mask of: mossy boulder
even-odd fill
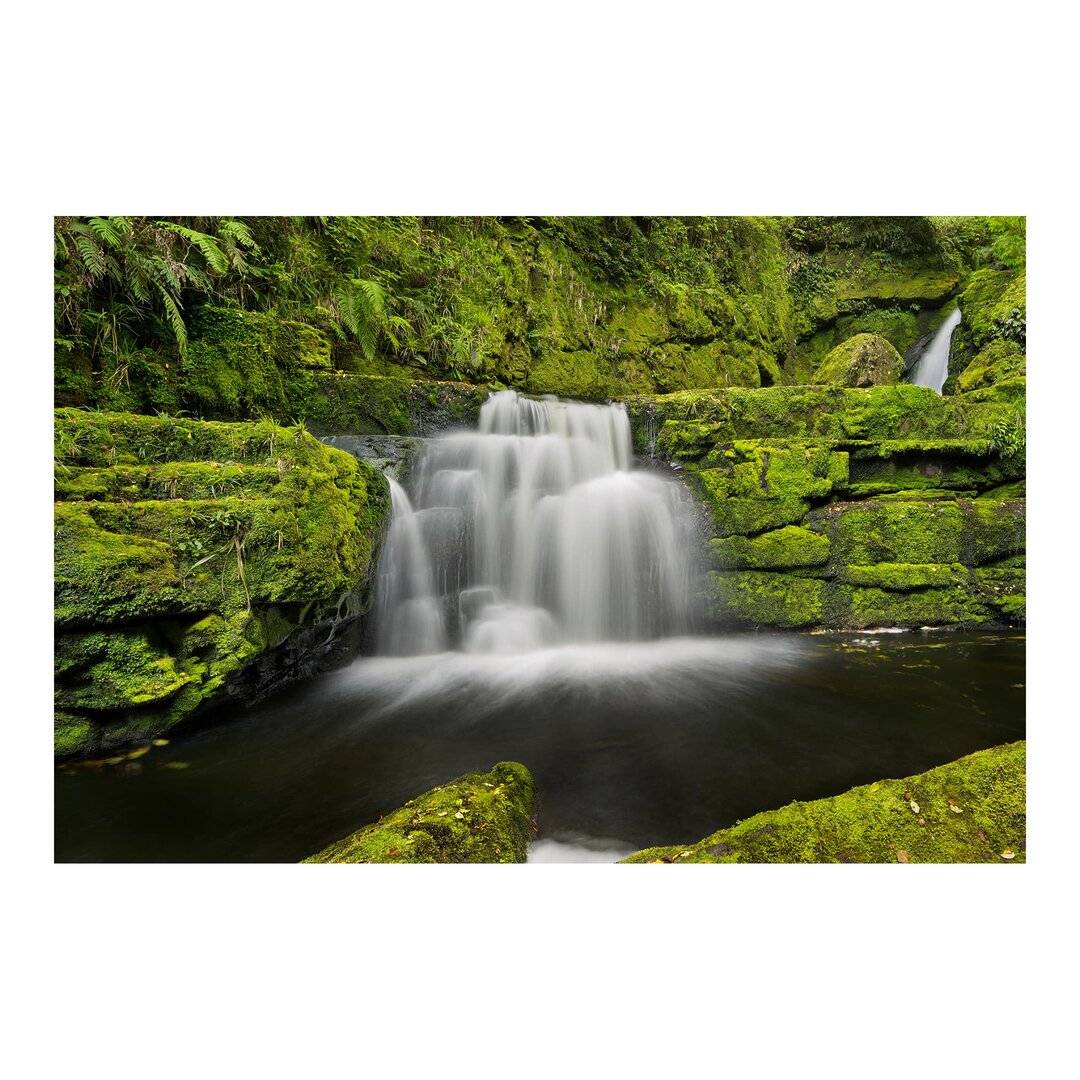
[[[1026,742],[1019,742],[978,752],[920,774],[897,780],[888,779],[852,789],[835,797],[792,803],[780,809],[765,811],[691,844],[645,849],[622,861],[626,863],[1004,863],[1026,861]]]
[[[824,581],[777,572],[755,571],[714,571],[707,574],[705,595],[707,614],[716,625],[772,626],[789,629],[804,628],[816,625],[822,621],[824,609]]]
[[[369,603],[377,550],[389,501],[385,478],[349,455],[323,445],[301,427],[283,428],[268,422],[227,424],[174,418],[59,410],[56,415],[55,600],[58,753],[87,752],[159,734],[214,700],[252,662],[288,642],[289,662],[280,672],[261,671],[261,692],[317,665],[315,642],[322,639],[329,657]]]
[[[754,537],[734,536],[710,540],[709,553],[713,567],[717,569],[777,569],[819,566],[828,562],[830,547],[828,537],[799,526],[789,526],[764,533]]]
[[[859,388],[896,384],[904,370],[903,359],[891,343],[877,334],[856,334],[830,351],[821,362],[814,374],[813,382]]]
[[[534,782],[528,770],[518,763],[501,762],[486,773],[471,773],[426,792],[375,822],[306,859],[304,863],[522,863],[527,860],[528,846],[534,832]]]
[[[982,500],[835,503],[810,513],[810,526],[830,537],[832,558],[837,565],[960,563],[974,567],[1025,551],[1025,502],[1021,500]]]

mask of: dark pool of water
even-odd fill
[[[548,860],[590,845],[611,851],[693,841],[760,810],[832,794],[881,778],[908,776],[979,749],[1024,737],[1025,640],[1020,635],[917,634],[765,635],[687,639],[641,645],[558,649],[516,657],[473,657],[457,654],[411,659],[363,659],[206,728],[184,735],[124,766],[60,768],[55,783],[55,858],[59,861],[297,861],[437,784],[504,759],[523,762],[533,773],[540,793],[540,824]]]

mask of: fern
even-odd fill
[[[218,273],[226,273],[229,268],[229,261],[213,237],[173,222],[159,221],[158,226],[181,235],[195,246],[201,252],[209,266]]]

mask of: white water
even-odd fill
[[[512,390],[493,394],[481,409],[479,431],[450,434],[430,442],[419,456],[409,481],[411,496],[392,481],[393,521],[377,582],[376,650],[383,655],[423,655],[456,648],[472,653],[515,654],[566,643],[641,640],[682,633],[690,629],[690,523],[686,498],[677,484],[654,473],[632,470],[631,433],[625,406],[525,399]]]
[[[940,394],[948,373],[948,363],[953,333],[961,321],[961,312],[957,308],[945,320],[913,367],[910,382],[915,385],[932,388]]]

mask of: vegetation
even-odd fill
[[[529,844],[534,832],[534,781],[525,766],[502,761],[486,773],[470,773],[417,797],[379,820],[302,861],[311,863],[525,863]]]
[[[903,353],[933,322],[943,305],[979,264],[1013,273],[1022,252],[1022,219],[622,217],[541,218],[87,218],[56,218],[56,403],[142,411],[183,409],[200,416],[235,420],[269,415],[284,423],[306,415],[313,374],[319,370],[394,377],[459,380],[586,397],[721,386],[758,386],[809,381],[824,354],[855,333],[880,334]]]
[[[272,423],[218,424],[181,418],[86,412],[59,409],[56,419],[55,585],[57,753],[66,754],[110,747],[159,735],[208,702],[257,657],[289,639],[302,650],[305,632],[328,643],[370,603],[371,576],[388,497],[384,478],[346,454],[322,445],[301,427],[283,428]]]
[[[1026,743],[1019,742],[982,751],[906,779],[889,779],[853,789],[841,795],[809,802],[795,802],[783,808],[762,812],[693,844],[645,849],[622,861],[629,863],[991,863],[1026,862]]]

